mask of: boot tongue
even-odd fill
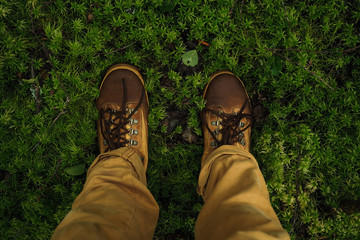
[[[228,114],[237,113],[242,109],[238,107],[231,106],[227,108],[224,107],[220,105],[212,105],[206,108],[211,109],[215,111],[220,111]]]
[[[110,109],[111,110],[119,111],[121,110],[120,106],[117,105],[117,104],[109,102],[105,103],[104,103],[102,107],[102,110],[103,108],[105,112],[106,111]]]

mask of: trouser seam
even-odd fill
[[[128,227],[126,232],[124,236],[126,239],[129,232],[132,222],[134,218],[137,207],[138,199],[137,192],[134,185],[134,180],[132,177],[131,181],[132,189],[134,193],[134,208],[132,212],[132,214],[130,218]],[[139,180],[139,176],[138,174],[134,168],[133,164],[129,161],[128,162],[134,170]],[[129,173],[132,175],[134,175],[131,172]],[[129,170],[130,172],[130,169]]]

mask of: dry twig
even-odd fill
[[[45,7],[57,1],[55,0],[50,0],[52,1],[43,2],[41,6],[39,7],[39,11],[40,10]]]
[[[348,49],[341,51],[335,51],[338,52],[344,53],[342,54],[336,59],[335,63],[330,70],[329,75],[330,78],[330,75],[334,69],[336,65],[336,64],[339,60],[340,59],[345,56],[348,52],[353,51],[359,48],[360,46],[360,45],[358,46],[357,46],[353,48]]]
[[[72,99],[70,98],[65,102],[64,109],[60,111],[56,118],[52,121],[51,125],[48,127],[47,131],[51,128],[60,117],[62,115],[66,113],[68,111],[64,110],[70,101]],[[32,148],[32,152],[33,151],[37,148],[40,143],[40,141]]]
[[[276,52],[272,52],[272,53],[281,57],[287,60],[287,61],[297,65],[301,67],[308,72],[320,80],[333,91],[335,91],[335,89],[333,88],[325,81],[315,73],[299,63],[296,63],[291,60],[287,57],[283,55]]]
[[[290,23],[286,10],[283,0],[282,3],[284,11],[286,18],[287,21],[293,33],[296,35],[296,33]]]
[[[244,0],[242,0],[241,5],[239,19],[240,17],[240,20],[241,22],[242,12],[244,4]]]
[[[277,55],[285,59],[290,62],[295,64],[301,67],[307,71],[320,80],[327,86],[332,90],[335,91],[329,84],[320,77],[317,75],[312,71],[307,68],[309,67],[304,66],[299,63],[295,63],[292,61],[287,57],[277,52],[307,52],[320,54],[327,53],[343,53],[337,58],[336,62],[343,57],[348,53],[356,50],[360,48],[360,45],[359,45],[352,48],[342,50],[332,49],[324,50],[320,51],[304,49],[298,49],[290,48],[286,49],[274,48],[264,48],[267,50],[272,52],[272,53]],[[248,48],[241,51],[248,51],[257,50],[257,48]],[[329,76],[330,78],[330,75],[334,69],[336,64],[330,69]]]
[[[41,110],[41,101],[40,90],[39,83],[37,82],[34,83],[35,91],[35,113],[38,114]],[[34,79],[35,79],[35,73],[33,64],[33,60],[31,60],[31,78]]]
[[[259,3],[264,10],[264,6],[260,0],[258,0]]]
[[[288,49],[274,48],[264,48],[267,50],[273,52],[287,52],[291,51],[300,52],[306,52],[322,54],[325,53],[346,53],[357,50],[359,47],[360,49],[360,45],[352,48],[341,50],[331,49],[319,51],[314,50],[302,49],[286,48]],[[246,49],[241,50],[243,51],[247,51],[256,50],[259,48],[250,48]]]
[[[54,172],[51,176],[50,179],[51,179],[55,176],[57,176],[57,172],[62,161],[61,157],[57,162],[57,164],[56,168]]]
[[[235,6],[238,1],[239,0],[235,0],[231,9],[228,14],[229,14],[230,17],[232,13]]]
[[[128,48],[138,42],[136,41],[128,45],[121,48],[119,48],[108,53],[103,54],[105,55],[105,56],[113,53],[118,52],[127,48]]]
[[[330,49],[328,50],[319,51],[303,49],[296,49],[290,48],[286,49],[270,48],[266,48],[266,50],[273,51],[290,51],[303,52],[320,53],[318,54],[325,53],[347,53],[355,50],[359,48],[360,46],[360,45],[355,47],[343,50]],[[252,49],[247,49],[250,50]]]
[[[53,121],[49,128],[50,129],[60,117],[62,115],[66,113],[68,111],[64,110],[66,111],[62,110]],[[66,103],[65,102],[66,105],[65,106],[68,104]]]

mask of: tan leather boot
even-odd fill
[[[116,64],[108,69],[100,87],[100,95],[96,102],[96,106],[100,114],[97,124],[98,130],[98,139],[101,153],[127,146],[132,147],[140,155],[146,170],[148,162],[148,121],[149,103],[147,93],[144,87],[144,80],[136,67],[126,64]]]
[[[209,154],[217,148],[223,145],[233,145],[250,152],[250,142],[251,128],[253,123],[253,119],[251,112],[250,100],[243,83],[239,78],[232,73],[227,71],[220,71],[213,74],[203,93],[203,97],[206,101],[206,105],[201,114],[204,138],[204,152],[202,158],[202,165]]]

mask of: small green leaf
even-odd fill
[[[198,54],[196,50],[190,50],[183,54],[182,59],[183,63],[188,66],[194,67],[195,66],[198,64]]]
[[[275,59],[272,65],[271,70],[271,75],[274,76],[278,76],[280,72],[282,69],[282,62],[281,58],[280,58],[276,56],[275,55]]]
[[[65,168],[64,171],[68,174],[74,176],[82,175],[84,173],[85,169],[85,164],[78,164],[78,165],[71,167]]]

